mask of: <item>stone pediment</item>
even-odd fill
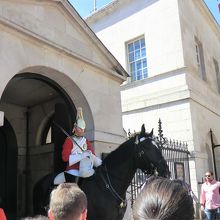
[[[115,72],[119,75],[126,77],[127,73],[118,62],[105,47],[67,0],[2,0],[0,2],[0,25],[6,25],[14,29],[15,29],[21,33],[40,41],[44,44],[54,47],[61,51],[68,53],[77,58],[83,60],[92,65],[96,65],[102,68],[109,69]]]

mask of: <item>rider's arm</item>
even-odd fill
[[[68,162],[69,160],[69,156],[70,156],[73,145],[71,140],[70,138],[66,138],[66,139],[63,145],[62,154],[62,159],[64,162]]]
[[[71,165],[75,164],[80,161],[84,158],[85,158],[85,155],[82,153],[77,153],[73,154],[70,154],[69,158],[68,162],[69,160],[69,166],[73,166]]]
[[[69,166],[71,166],[76,163],[82,160],[87,157],[90,158],[92,154],[90,150],[85,150],[87,151],[73,153],[69,155]]]
[[[90,150],[94,156],[93,155],[94,163],[93,161],[93,166],[96,167],[100,166],[102,164],[102,160],[98,157],[96,156],[90,142],[88,140],[87,142],[87,146],[88,150]]]
[[[94,152],[91,146],[91,145],[87,140],[87,149],[89,149],[83,152],[80,152],[80,153],[76,151],[77,152],[73,153],[70,152],[68,159],[69,165],[70,166],[79,162],[83,159],[90,156],[91,152],[90,154],[90,150],[93,154]]]

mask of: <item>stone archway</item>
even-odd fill
[[[16,156],[18,159],[17,178],[16,184],[13,188],[18,188],[18,197],[15,199],[18,212],[17,213],[17,217],[27,216],[32,214],[32,192],[34,185],[39,178],[52,171],[55,163],[53,159],[58,157],[56,151],[55,143],[52,142],[43,144],[39,141],[46,127],[44,124],[45,118],[53,117],[55,114],[55,106],[59,104],[64,106],[67,110],[68,117],[67,126],[67,130],[70,129],[74,122],[76,109],[74,101],[74,97],[70,97],[62,86],[63,81],[55,79],[45,76],[46,75],[50,75],[52,70],[48,74],[48,68],[44,68],[45,74],[43,74],[41,67],[41,73],[25,72],[18,74],[11,79],[7,85],[2,95],[0,105],[5,114],[15,131],[18,143],[17,147],[18,153]],[[4,138],[2,137],[0,141],[4,144]],[[73,85],[73,89],[78,86]]]

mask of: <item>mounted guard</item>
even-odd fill
[[[154,141],[153,132],[146,134],[144,125],[142,125],[141,132],[132,137],[123,143],[106,157],[95,175],[91,178],[82,178],[81,188],[87,196],[88,202],[88,211],[87,220],[94,220],[100,219],[105,220],[122,220],[125,212],[127,203],[126,194],[128,188],[131,183],[137,169],[141,169],[146,174],[152,173],[152,164],[158,175],[164,177],[170,177],[169,168],[166,161],[163,156],[161,151],[158,147],[157,142]],[[34,214],[41,214],[45,215],[45,207],[47,207],[49,200],[49,193],[52,187],[53,174],[42,177],[36,184],[33,192],[34,208]]]
[[[55,185],[65,182],[77,182],[78,177],[82,177],[85,178],[89,177],[93,175],[95,171],[94,171],[93,167],[97,167],[102,164],[102,160],[96,156],[90,142],[84,137],[85,135],[86,124],[83,118],[82,108],[77,108],[77,114],[76,121],[72,131],[73,135],[66,138],[62,148],[62,160],[68,163],[66,170],[55,177],[54,182]]]

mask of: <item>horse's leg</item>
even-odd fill
[[[49,199],[47,195],[47,191],[49,195],[49,187],[48,190],[46,190],[40,183],[42,182],[38,182],[34,188],[33,193],[33,206],[34,214],[43,215],[47,214],[46,207],[48,203]]]
[[[33,194],[33,206],[34,214],[36,215],[38,214],[43,215],[47,215],[49,204],[50,193],[54,187],[53,183],[54,177],[55,176],[50,174],[46,176],[45,176],[36,183],[34,187]]]

